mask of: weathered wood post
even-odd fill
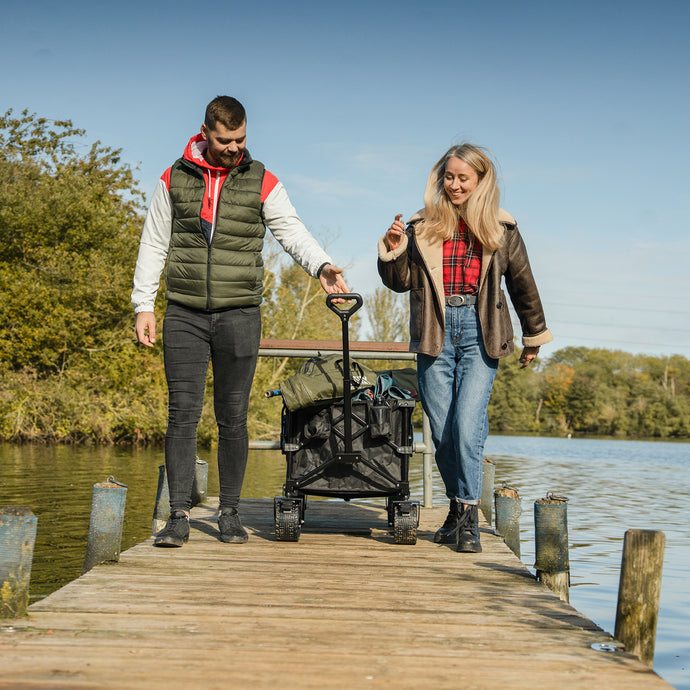
[[[507,546],[519,557],[521,556],[520,543],[520,521],[521,509],[518,491],[505,485],[503,487],[494,491],[495,505],[495,533],[503,538]]]
[[[490,460],[484,457],[483,462],[483,473],[482,494],[480,504],[480,508],[488,525],[492,526],[493,495],[495,475],[495,464]]]
[[[192,490],[192,506],[195,506],[205,501],[207,497],[208,473],[208,463],[201,460],[196,456],[194,480]]]
[[[653,663],[661,584],[665,543],[664,532],[653,530],[632,529],[625,532],[615,626],[615,637],[625,645],[627,651],[637,656],[645,663],[651,667]]]
[[[152,535],[157,534],[165,525],[170,516],[170,504],[169,491],[165,464],[159,465],[159,474],[156,498],[154,508],[152,526]]]
[[[28,507],[14,506],[6,506],[0,509],[0,618],[24,617],[28,605],[31,568],[37,527],[37,519]]]
[[[106,482],[94,484],[91,515],[86,553],[82,573],[85,573],[98,564],[107,561],[119,561],[127,486],[109,476]]]
[[[569,586],[570,582],[567,519],[567,498],[548,492],[546,498],[535,501],[534,507],[535,529],[535,566],[537,573],[537,578],[558,595],[561,600],[569,603]]]

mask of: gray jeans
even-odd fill
[[[255,371],[261,334],[260,308],[256,306],[230,309],[219,312],[207,312],[190,309],[174,303],[169,303],[163,323],[163,337],[165,368],[169,396],[168,421],[165,443],[165,459],[170,498],[171,510],[189,510],[195,468],[197,428],[202,412],[208,365],[211,360],[213,370],[214,410],[219,432],[218,449],[218,465],[220,485],[220,509],[234,508],[238,506],[248,455],[247,418],[249,395]]]

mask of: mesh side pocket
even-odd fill
[[[369,408],[369,431],[372,438],[390,438],[391,434],[391,409],[386,405],[371,405]]]

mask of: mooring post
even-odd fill
[[[82,573],[85,573],[99,563],[119,560],[127,487],[110,476],[106,482],[94,484],[91,515],[86,553]]]
[[[207,497],[208,473],[208,463],[201,460],[196,456],[194,480],[192,490],[192,506],[195,506],[204,502]]]
[[[651,668],[653,662],[661,585],[665,542],[664,532],[653,530],[632,529],[625,532],[619,587],[614,637],[624,644],[627,651],[637,656]]]
[[[165,525],[170,516],[170,504],[169,491],[165,464],[159,465],[159,473],[156,498],[154,508],[152,526],[152,535],[157,534]]]
[[[519,495],[516,489],[504,485],[503,487],[494,491],[495,507],[495,533],[503,538],[507,546],[519,557],[521,556],[520,543],[520,521],[521,509]]]
[[[534,508],[535,530],[535,566],[537,573],[537,578],[558,595],[561,600],[569,603],[569,586],[570,582],[567,519],[567,498],[562,496],[556,496],[550,491],[546,498],[535,501]]]
[[[484,457],[483,462],[482,496],[481,494],[480,508],[488,525],[492,525],[493,497],[495,474],[495,464],[490,460]]]
[[[30,578],[34,546],[37,528],[37,520],[29,507],[15,506],[6,506],[0,509],[0,618],[24,617],[28,605]]]

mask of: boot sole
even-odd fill
[[[188,542],[189,538],[189,534],[182,536],[168,535],[156,537],[154,541],[153,546],[160,547],[180,547],[184,544]]]
[[[462,546],[458,545],[457,552],[462,553],[481,553],[483,550],[481,545],[470,545]]]
[[[240,544],[248,542],[248,536],[242,537],[222,535],[222,533],[219,538],[224,543]]]
[[[188,540],[163,540],[159,541],[154,541],[154,547],[163,547],[167,548],[182,547]]]

